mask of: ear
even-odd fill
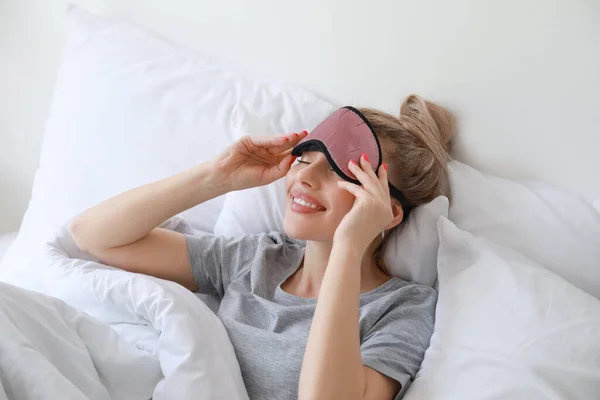
[[[392,199],[391,204],[393,215],[393,220],[387,225],[385,229],[387,230],[391,229],[395,227],[401,223],[404,217],[403,207],[402,206],[396,199]]]

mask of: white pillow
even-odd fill
[[[448,210],[448,201],[446,197],[440,196],[428,204],[417,208],[412,211],[404,227],[393,231],[384,251],[384,258],[391,274],[406,280],[433,286],[437,275],[437,250],[439,242],[436,225],[439,216],[447,216]],[[284,179],[282,179],[269,185],[226,194],[225,204],[215,226],[215,234],[235,237],[264,232],[274,231],[283,232],[283,219],[285,214],[286,200]]]
[[[415,208],[410,214],[403,228],[394,230],[384,250],[384,259],[392,274],[406,280],[430,286],[434,286],[437,280],[437,261],[439,242],[436,224],[440,217],[447,217],[449,205],[448,197],[439,196],[428,204]]]
[[[239,128],[238,113],[248,111],[280,132],[294,132],[314,125],[333,108],[330,103],[303,89],[278,83],[269,82],[235,72],[152,36],[141,30],[121,22],[92,15],[79,8],[70,8],[67,20],[67,43],[56,86],[31,199],[18,237],[0,263],[0,279],[33,289],[37,286],[35,269],[40,267],[34,257],[47,239],[69,218],[106,198],[131,188],[178,172],[213,157],[224,147],[233,141]],[[212,231],[225,198],[218,198],[182,213],[196,231]]]
[[[600,301],[545,269],[538,267],[532,262],[524,263],[522,257],[512,258],[509,250],[501,256],[493,250],[487,241],[460,230],[443,217],[439,222],[440,246],[438,258],[440,287],[436,316],[435,330],[420,371],[406,394],[405,400],[449,399],[506,400],[559,399],[582,400],[597,398],[600,390]]]
[[[587,200],[574,194],[559,190],[542,183],[530,183],[526,184],[499,178],[476,170],[466,165],[454,161],[450,165],[450,181],[453,198],[449,213],[449,217],[459,228],[514,250],[563,277],[575,285],[600,299],[600,216]]]

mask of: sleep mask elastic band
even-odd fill
[[[371,124],[363,114],[352,106],[346,106],[336,111],[323,121],[294,147],[291,155],[298,156],[307,151],[318,151],[324,154],[333,170],[344,180],[360,185],[360,182],[352,177],[353,175],[347,166],[351,159],[358,163],[363,153],[367,155],[368,160],[372,167],[377,172],[382,163],[382,149]],[[399,190],[388,182],[391,195],[399,201],[403,207],[406,215],[413,206]]]

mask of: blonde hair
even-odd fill
[[[371,124],[381,144],[388,167],[388,180],[404,194],[410,205],[404,208],[404,217],[402,222],[406,221],[406,217],[413,208],[431,201],[440,195],[444,195],[450,198],[447,165],[451,158],[450,154],[455,125],[455,120],[452,114],[442,107],[413,94],[407,97],[401,106],[399,117],[378,110],[367,108],[359,109]],[[390,235],[387,235],[374,252],[376,263],[381,270],[389,275],[389,271],[383,260],[383,247]]]
[[[359,109],[372,125],[382,147],[388,166],[390,182],[402,192],[413,208],[429,202],[440,195],[450,197],[447,172],[447,164],[450,159],[451,142],[454,131],[455,120],[451,113],[442,107],[413,94],[407,97],[403,103],[398,117],[378,110],[367,108]],[[411,210],[404,210],[406,214]]]

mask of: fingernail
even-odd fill
[[[307,134],[309,133],[305,130],[304,130],[301,132]]]
[[[350,160],[350,164],[351,163],[355,165],[357,165],[357,164],[354,160]]]
[[[289,141],[289,138],[288,138],[284,136],[285,137],[281,137],[286,141]]]
[[[368,162],[369,160],[367,155],[365,154],[367,153],[363,153],[362,156],[365,160],[366,161]]]
[[[298,137],[299,137],[299,134],[298,133],[294,133],[295,136]]]
[[[382,165],[386,171],[388,170],[387,166],[385,162],[383,162]]]
[[[293,156],[290,162],[290,165],[294,163],[297,158],[297,156]]]

